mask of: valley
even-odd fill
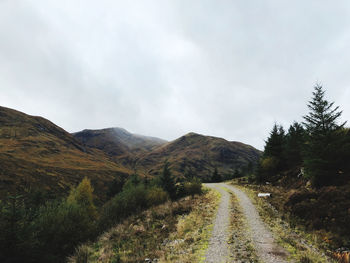
[[[267,149],[263,153],[249,145],[220,138],[193,133],[189,133],[173,141],[166,141],[158,138],[134,134],[122,128],[109,128],[98,130],[85,130],[71,134],[48,120],[6,108],[0,106],[0,212],[0,227],[4,234],[0,239],[2,253],[0,260],[7,263],[30,262],[198,262],[333,262],[336,257],[345,263],[349,254],[346,249],[340,250],[335,249],[348,244],[348,210],[343,211],[340,207],[348,207],[349,203],[346,173],[338,178],[346,184],[313,188],[311,181],[299,176],[298,164],[291,169],[277,173],[271,168],[278,163],[270,162]],[[269,193],[267,198],[257,197],[260,192]]]

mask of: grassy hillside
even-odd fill
[[[220,174],[232,174],[235,169],[239,169],[245,166],[250,162],[254,164],[258,161],[260,155],[259,151],[251,146],[238,142],[231,142],[221,138],[201,135],[193,132],[181,137],[176,140],[163,145],[146,154],[137,160],[137,168],[146,172],[152,175],[159,173],[162,168],[165,161],[168,160],[175,175],[180,176],[187,174],[198,176],[203,179],[207,179],[211,177],[216,166]]]
[[[112,156],[121,156],[131,154],[136,154],[142,152],[146,152],[150,151],[159,146],[167,142],[166,141],[158,138],[145,136],[141,135],[133,134],[121,128],[106,128],[108,129],[94,130],[85,130],[72,134],[76,139],[85,145],[102,150]]]
[[[116,176],[130,174],[135,167],[140,175],[155,175],[160,173],[166,159],[170,163],[173,174],[179,177],[191,175],[207,180],[212,176],[213,171],[216,167],[220,174],[233,174],[235,169],[239,169],[251,162],[256,163],[260,155],[259,151],[252,147],[238,142],[230,142],[219,138],[190,133],[170,143],[157,138],[133,134],[121,128],[112,128],[100,130],[85,130],[81,132],[70,134],[46,119],[25,114],[8,108],[0,107],[0,197],[8,193],[20,192],[27,188],[35,188],[56,193],[66,192],[80,181],[85,176],[89,177],[96,190],[96,194],[102,198],[107,188],[107,184],[113,180]]]
[[[96,189],[97,194],[102,193],[105,189],[105,183],[111,181],[116,175],[130,173],[130,171],[110,160],[106,154],[99,150],[86,148],[69,133],[44,118],[32,116],[10,109],[0,106],[0,196],[10,192],[21,191],[25,188],[38,188],[56,192],[67,191],[72,185],[76,185],[84,176],[88,176],[92,181]]]

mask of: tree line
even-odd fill
[[[303,118],[303,122],[299,123],[295,122],[289,126],[287,133],[282,126],[275,123],[266,141],[263,154],[258,164],[254,179],[259,182],[272,181],[276,181],[283,176],[289,176],[306,178],[311,181],[313,186],[318,187],[329,185],[341,184],[349,180],[350,164],[350,135],[349,128],[345,128],[346,122],[340,122],[342,111],[339,110],[339,106],[334,106],[334,102],[329,102],[325,97],[325,92],[321,85],[316,85],[312,94],[313,95],[307,106],[310,111]]]

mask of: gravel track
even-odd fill
[[[283,248],[279,247],[275,242],[272,234],[266,227],[262,221],[255,207],[247,195],[236,187],[222,183],[215,184],[206,184],[206,186],[219,191],[222,195],[221,200],[215,221],[213,230],[206,256],[206,262],[229,262],[229,251],[227,242],[229,234],[230,214],[230,194],[222,188],[225,188],[234,193],[238,198],[249,227],[251,231],[251,237],[254,243],[258,257],[262,262],[269,263],[281,263],[288,262],[283,258],[286,258],[286,253]]]
[[[280,263],[287,262],[284,258],[286,257],[286,253],[283,248],[282,248],[275,243],[272,233],[268,230],[262,221],[255,207],[247,195],[242,191],[236,187],[231,185],[224,184],[225,187],[231,191],[236,195],[240,202],[241,207],[243,208],[243,212],[247,220],[249,226],[251,230],[251,234],[259,257],[263,262],[268,263],[272,263],[276,262]]]
[[[229,259],[229,250],[228,246],[229,232],[231,203],[230,202],[230,194],[222,188],[222,184],[206,184],[206,186],[211,188],[217,191],[221,194],[221,198],[214,225],[211,237],[209,241],[209,246],[207,251],[206,256],[205,262],[216,263],[226,262],[230,262]]]

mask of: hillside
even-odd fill
[[[67,192],[72,185],[76,185],[84,176],[88,176],[92,181],[97,193],[101,193],[105,188],[105,184],[113,179],[116,175],[130,173],[130,171],[110,160],[106,154],[96,149],[89,149],[84,146],[69,133],[47,120],[41,117],[30,116],[21,112],[3,107],[0,107],[0,191],[0,196],[8,192],[21,191],[25,188],[40,188],[55,192]]]
[[[208,180],[216,167],[221,174],[232,174],[235,169],[239,169],[245,166],[250,162],[254,164],[258,161],[261,152],[251,146],[238,142],[231,142],[221,138],[206,136],[194,133],[190,133],[175,140],[155,149],[141,157],[137,162],[137,168],[146,172],[152,175],[156,174],[160,172],[166,160],[171,164],[171,168],[174,174],[182,177],[185,173],[195,175],[203,179]]]
[[[76,139],[85,145],[102,150],[111,156],[121,156],[131,154],[135,154],[144,152],[148,152],[157,147],[167,142],[166,141],[158,138],[146,136],[135,134],[133,134],[122,128],[106,128],[108,129],[94,130],[85,130],[72,134]]]
[[[139,174],[155,175],[160,172],[166,160],[170,162],[173,173],[179,177],[189,174],[208,180],[216,167],[222,175],[233,173],[235,169],[239,169],[251,162],[256,163],[261,152],[250,146],[237,142],[230,142],[219,138],[190,133],[171,142],[167,142],[161,139],[134,134],[120,128],[111,128],[100,130],[86,130],[71,134],[42,117],[31,116],[8,108],[0,107],[0,196],[8,192],[21,192],[25,188],[36,188],[56,192],[67,192],[71,186],[76,185],[84,176],[88,176],[96,189],[97,195],[102,196],[106,189],[106,185],[116,176],[130,174],[134,167]]]

